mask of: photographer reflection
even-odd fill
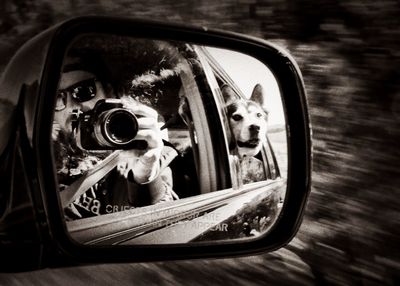
[[[170,201],[177,197],[173,190],[172,172],[168,165],[179,155],[175,149],[164,144],[158,113],[151,108],[142,104],[127,96],[118,99],[103,69],[98,62],[94,64],[83,63],[80,58],[67,58],[61,77],[55,106],[52,136],[58,177],[61,193],[68,193],[72,200],[66,204],[65,213],[67,219],[75,219],[125,210],[130,208]],[[95,174],[91,176],[88,189],[82,191],[75,187],[77,180],[83,180],[91,172]],[[117,154],[117,160],[106,163],[111,154]],[[109,167],[110,171],[100,171]]]

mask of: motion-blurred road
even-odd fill
[[[15,50],[29,38],[50,25],[72,16],[95,14],[146,18],[192,24],[234,31],[264,38],[285,47],[295,58],[303,72],[313,129],[314,159],[313,186],[304,221],[298,235],[288,247],[272,253],[242,258],[114,265],[102,265],[14,274],[0,274],[0,285],[133,285],[202,285],[206,284],[245,285],[397,285],[400,281],[400,253],[398,245],[400,236],[400,178],[399,174],[400,92],[399,70],[400,64],[400,2],[395,0],[375,1],[343,0],[339,1],[285,0],[223,0],[219,1],[201,0],[195,2],[168,0],[108,1],[104,0],[92,1],[75,0],[53,1],[5,0],[0,3],[0,65],[2,71]]]

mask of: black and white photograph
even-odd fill
[[[286,190],[285,174],[281,175],[280,166],[283,172],[287,170],[287,153],[284,114],[277,82],[268,68],[254,58],[236,52],[179,42],[170,42],[98,34],[81,36],[69,48],[63,61],[53,116],[52,144],[61,201],[68,230],[74,240],[87,244],[151,244],[184,243],[197,240],[246,238],[266,232],[279,214]],[[275,139],[279,164],[267,132]],[[242,73],[258,73],[258,78],[247,79]],[[210,135],[214,128],[218,131],[215,138]],[[237,82],[230,77],[229,73],[238,78]],[[248,228],[242,227],[247,222]]]

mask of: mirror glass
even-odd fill
[[[53,115],[52,140],[53,163],[57,177],[59,199],[68,232],[72,239],[83,244],[100,245],[166,244],[208,242],[255,238],[268,232],[276,220],[285,199],[288,160],[287,153],[285,116],[278,81],[265,64],[250,56],[230,50],[181,42],[137,38],[105,34],[85,34],[75,39],[67,49],[60,74]]]

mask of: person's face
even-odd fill
[[[107,97],[106,96],[102,85],[91,72],[79,70],[67,72],[62,74],[57,95],[56,105],[54,113],[54,122],[58,124],[60,129],[64,132],[71,133],[72,131],[72,126],[71,121],[73,112],[77,110],[84,112],[91,110],[95,106],[96,102]]]

